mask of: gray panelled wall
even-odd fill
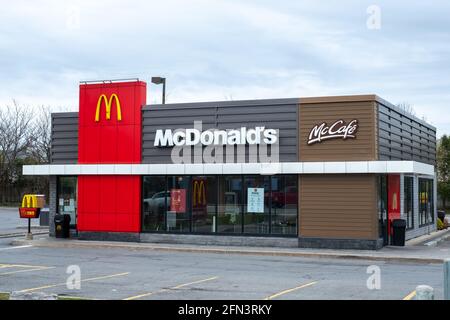
[[[63,113],[51,113],[51,163],[56,164],[76,164],[78,160],[78,112],[67,112]],[[55,231],[54,218],[57,211],[57,176],[49,176],[49,228],[50,236],[55,236]]]
[[[192,128],[195,120],[202,120],[204,129],[213,128],[227,129],[245,126],[249,128],[262,125],[268,128],[280,129],[280,161],[285,162],[298,161],[297,147],[298,139],[298,99],[277,99],[275,100],[260,100],[181,104],[153,105],[143,106],[143,153],[142,157],[143,163],[171,163],[170,154],[171,148],[158,148],[153,146],[154,137],[156,129],[176,128]],[[378,103],[378,114],[379,160],[413,160],[436,165],[436,128],[410,115],[387,103]],[[78,153],[78,112],[73,112],[52,114],[52,137],[51,162],[65,164],[77,163]]]
[[[436,128],[417,118],[408,114],[396,107],[386,102],[384,103],[378,103],[378,123],[379,149],[379,160],[411,160],[436,165]]]
[[[143,163],[172,163],[171,155],[172,148],[163,148],[154,146],[155,133],[157,129],[179,129],[194,128],[194,121],[202,120],[202,131],[213,128],[224,129],[237,129],[241,127],[254,128],[258,126],[263,126],[267,129],[279,129],[279,161],[286,162],[293,162],[298,161],[298,99],[278,99],[272,100],[232,101],[219,102],[154,105],[143,107]],[[249,162],[248,157],[249,152],[247,145],[244,153],[248,156],[244,162]],[[204,159],[196,159],[192,157],[192,161],[200,162]]]
[[[66,112],[64,113],[52,113],[51,148],[51,163],[58,164],[72,164],[77,163],[78,159],[78,112]]]

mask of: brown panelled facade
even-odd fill
[[[323,238],[352,239],[359,239],[376,240],[378,237],[376,207],[377,196],[376,179],[375,175],[305,175],[301,177],[299,207],[300,214],[299,233],[300,237]]]
[[[324,98],[310,98],[300,99],[299,114],[299,161],[328,161],[377,160],[377,154],[376,143],[377,139],[376,120],[376,111],[375,96],[362,96],[357,99],[354,97],[349,97],[348,102],[344,99],[338,100],[334,97]],[[325,140],[321,142],[310,145],[308,145],[309,134],[314,127],[324,122],[329,126],[339,120],[344,120],[346,125],[353,120],[358,120],[358,127],[355,139],[337,139]]]
[[[300,245],[305,247],[364,248],[373,249],[379,247],[377,204],[377,175],[337,174],[317,175],[299,175],[299,233]],[[304,98],[300,99],[299,110],[299,161],[303,162],[314,161],[324,162],[329,161],[373,161],[378,160],[378,148],[377,107],[375,94],[362,96]],[[353,120],[357,121],[358,126],[353,138],[342,138],[326,139],[309,145],[311,129],[324,123],[329,127],[338,120],[343,120],[342,125],[349,125]]]

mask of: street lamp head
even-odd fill
[[[151,80],[152,83],[155,84],[161,84],[165,82],[165,78],[161,77],[152,77]]]

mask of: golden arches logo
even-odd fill
[[[202,180],[198,181],[197,179],[195,182],[194,180],[193,195],[193,206],[204,205],[206,205],[206,199],[205,182]]]
[[[26,195],[23,197],[22,204],[22,208],[36,208],[37,206],[37,201],[36,196],[30,195]]]
[[[43,195],[27,194],[23,196],[22,205],[21,207],[24,208],[43,208],[45,203],[45,199]]]
[[[111,116],[111,112],[112,102],[115,101],[117,113],[117,121],[121,121],[122,118],[121,113],[121,108],[120,101],[117,95],[116,94],[112,94],[108,99],[106,95],[102,94],[99,98],[97,104],[96,112],[95,117],[95,121],[98,122],[100,121],[100,111],[103,101],[105,102],[106,110],[106,120],[110,120]]]

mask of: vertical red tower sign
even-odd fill
[[[391,224],[392,226],[392,221],[396,219],[400,219],[401,215],[401,211],[400,194],[401,193],[400,186],[400,175],[388,175],[388,218],[389,216],[388,222],[388,226],[389,234],[392,235]]]
[[[146,83],[138,80],[133,82],[124,82],[80,85],[79,126],[79,141],[78,164],[132,164],[141,163],[142,134],[141,109],[146,102]],[[129,175],[102,175],[78,175],[78,219],[77,223],[79,231],[104,232],[140,232],[140,210],[141,192],[140,177]]]

